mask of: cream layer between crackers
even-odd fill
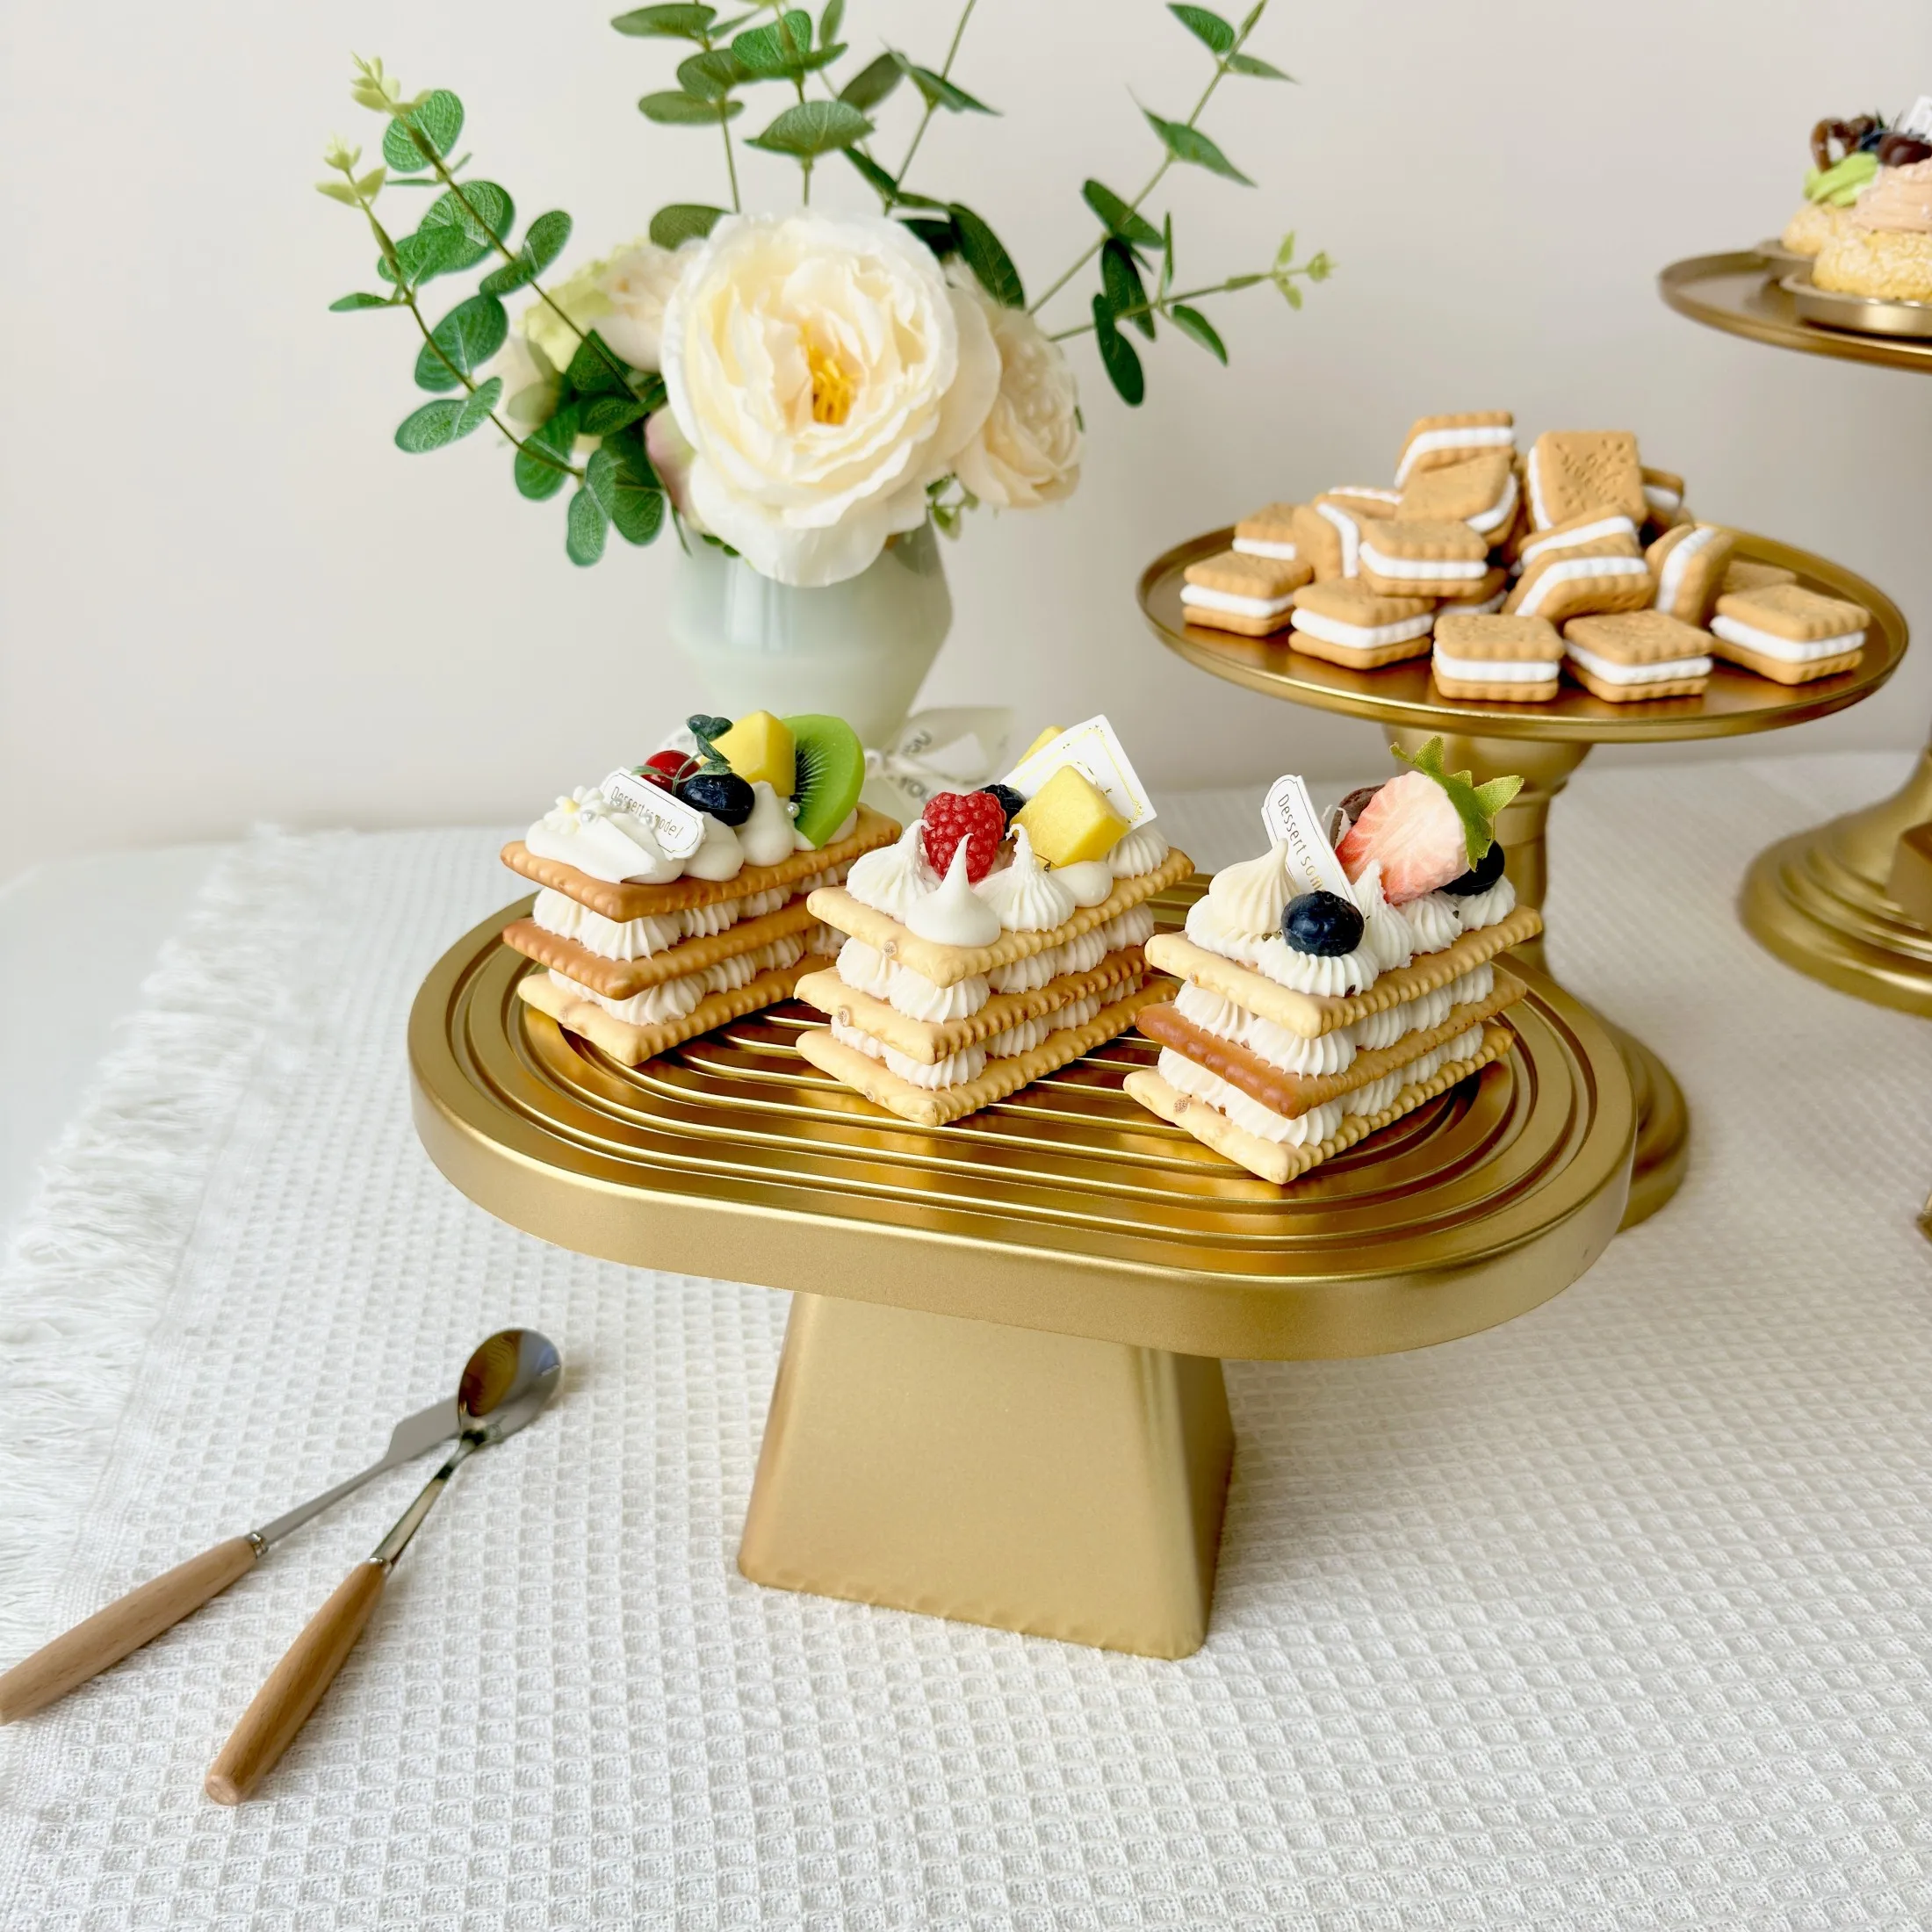
[[[631,960],[613,960],[593,951],[580,942],[550,932],[526,917],[504,929],[502,940],[515,949],[609,998],[623,999],[673,979],[687,977],[806,930],[817,923],[805,900],[796,898],[768,914],[738,921],[721,933],[688,939],[655,955]]]
[[[1200,948],[1181,933],[1156,934],[1143,948],[1150,965],[1222,994],[1257,1016],[1272,1020],[1306,1038],[1315,1038],[1438,988],[1542,932],[1541,916],[1534,909],[1518,905],[1496,925],[1463,934],[1448,947],[1415,959],[1409,966],[1382,973],[1364,993],[1344,996],[1308,995],[1283,986],[1257,971]]]
[[[1179,1093],[1152,1070],[1136,1069],[1125,1078],[1125,1090],[1149,1111],[1179,1127],[1200,1143],[1263,1179],[1282,1186],[1454,1086],[1474,1071],[1506,1056],[1516,1042],[1509,1027],[1493,1021],[1484,1026],[1481,1050],[1463,1060],[1449,1063],[1427,1080],[1403,1087],[1387,1108],[1373,1115],[1347,1119],[1332,1136],[1312,1146],[1292,1147],[1269,1141],[1244,1130],[1208,1103]]]
[[[868,945],[941,987],[993,970],[1064,943],[1106,923],[1193,873],[1193,861],[1185,853],[1174,848],[1159,866],[1146,874],[1118,881],[1109,897],[1096,906],[1080,909],[1061,925],[1038,932],[1004,931],[998,940],[985,947],[952,947],[923,939],[897,921],[857,900],[844,887],[821,888],[810,895],[807,904],[818,919]]]

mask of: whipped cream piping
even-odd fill
[[[1000,929],[1020,932],[1047,932],[1066,922],[1078,907],[1073,890],[1041,862],[1033,851],[1027,828],[1021,824],[1013,827],[1012,862],[983,879],[975,890],[983,902],[996,914]]]
[[[1423,455],[1444,449],[1482,450],[1514,446],[1514,429],[1507,427],[1489,426],[1438,429],[1422,432],[1406,444],[1395,477],[1397,485],[1404,484],[1416,461]]]
[[[1179,599],[1184,605],[1208,609],[1228,613],[1259,617],[1278,615],[1294,605],[1294,592],[1273,598],[1261,598],[1225,592],[1191,583],[1184,583]]]
[[[1517,902],[1515,890],[1507,877],[1501,877],[1487,891],[1455,899],[1462,932],[1468,932],[1486,929],[1499,923],[1514,910]]]
[[[846,889],[861,903],[884,916],[903,922],[911,907],[937,886],[937,877],[925,859],[921,823],[915,819],[893,845],[866,853],[852,864],[846,880]]]
[[[1864,629],[1815,640],[1796,640],[1780,637],[1727,616],[1719,615],[1711,619],[1710,629],[1715,635],[1737,646],[1786,662],[1804,663],[1862,648],[1865,634]]]
[[[1238,1127],[1267,1141],[1290,1146],[1316,1145],[1331,1136],[1339,1128],[1345,1114],[1339,1102],[1330,1102],[1294,1118],[1280,1115],[1225,1080],[1171,1048],[1163,1049],[1156,1066],[1159,1075],[1174,1089],[1208,1105]]]
[[[1426,635],[1432,630],[1435,617],[1432,612],[1378,626],[1358,626],[1304,609],[1297,609],[1294,618],[1294,628],[1339,647],[1368,650]]]
[[[1358,1050],[1348,1027],[1313,1038],[1305,1038],[1246,1009],[1214,991],[1188,983],[1182,984],[1174,999],[1175,1009],[1186,1020],[1215,1036],[1244,1046],[1282,1072],[1302,1076],[1329,1076],[1346,1071]]]
[[[1489,566],[1486,559],[1476,560],[1417,559],[1391,557],[1365,540],[1360,548],[1360,559],[1379,576],[1408,580],[1480,580],[1487,575]]]
[[[1401,904],[1395,908],[1409,928],[1417,954],[1428,954],[1442,950],[1460,937],[1462,928],[1454,899],[1438,892],[1431,892]]]
[[[621,1000],[605,996],[552,969],[551,980],[574,995],[595,1003],[617,1019],[637,1026],[656,1025],[685,1017],[709,994],[736,990],[766,971],[793,964],[804,954],[804,941],[801,935],[789,935],[754,950],[719,962],[692,974],[667,980]]]
[[[1171,853],[1170,844],[1156,822],[1150,820],[1127,833],[1114,847],[1106,858],[1110,871],[1115,879],[1144,876],[1164,863]]]
[[[1431,658],[1436,673],[1462,681],[1536,683],[1554,681],[1560,674],[1561,660],[1481,660],[1460,658],[1445,652],[1438,643]]]
[[[1549,591],[1561,582],[1599,576],[1618,577],[1648,576],[1648,566],[1641,558],[1608,557],[1591,557],[1566,559],[1548,566],[1531,586],[1517,606],[1517,615],[1535,615]]]
[[[1604,681],[1625,686],[1705,676],[1712,669],[1712,659],[1704,655],[1640,664],[1619,664],[1589,650],[1573,639],[1565,641],[1568,658]]]
[[[614,810],[599,786],[584,786],[558,798],[551,810],[528,829],[523,843],[533,855],[564,864],[607,883],[664,883],[679,877],[687,867],[665,854],[648,825],[629,814]]]

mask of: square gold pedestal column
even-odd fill
[[[803,1294],[795,1296],[739,1558],[741,1572],[753,1582],[1163,1658],[1184,1657],[1200,1647],[1207,1632],[1233,1440],[1221,1362],[1212,1359]]]

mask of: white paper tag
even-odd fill
[[[1023,760],[1002,781],[1030,799],[1060,768],[1071,764],[1085,775],[1105,796],[1110,807],[1134,830],[1155,818],[1156,811],[1113,727],[1103,714],[1067,730]]]
[[[1911,108],[1900,120],[1894,131],[1908,134],[1921,140],[1932,141],[1932,94],[1920,96]]]
[[[705,835],[705,816],[657,785],[621,768],[604,778],[600,789],[613,806],[647,825],[666,856],[682,859],[696,852]]]
[[[1264,826],[1271,843],[1287,845],[1289,877],[1304,891],[1328,890],[1352,905],[1356,903],[1352,887],[1324,831],[1322,816],[1316,808],[1304,781],[1298,775],[1284,775],[1269,789],[1262,810]]]

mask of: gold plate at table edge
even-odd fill
[[[409,1031],[415,1124],[431,1158],[462,1191],[501,1219],[562,1246],[622,1262],[1207,1356],[1275,1359],[1356,1356],[1418,1347],[1488,1328],[1545,1301],[1587,1269],[1615,1232],[1628,1186],[1633,1117],[1630,1082],[1611,1036],[1589,1011],[1535,974],[1511,1057],[1385,1132],[1381,1158],[1358,1150],[1284,1193],[1222,1164],[1119,1091],[1125,1063],[1151,1057],[1146,1042],[1118,1042],[996,1109],[947,1129],[909,1129],[815,1073],[783,1040],[811,1017],[795,1006],[738,1023],[631,1075],[566,1036],[513,994],[523,966],[495,938],[513,907],[472,928],[432,970],[415,1001]]]
[[[1779,277],[1777,286],[1791,298],[1795,312],[1802,318],[1823,327],[1907,341],[1932,340],[1932,303],[1872,298],[1818,287],[1807,270]]]
[[[1844,360],[1932,374],[1932,342],[1865,335],[1806,323],[1798,316],[1790,295],[1778,285],[1773,263],[1758,251],[1747,249],[1688,258],[1668,265],[1658,276],[1659,292],[1667,305],[1705,326],[1777,347]]]
[[[1769,731],[1825,716],[1861,701],[1889,679],[1906,652],[1907,632],[1903,616],[1885,595],[1856,573],[1794,546],[1740,532],[1739,555],[1789,567],[1808,586],[1860,602],[1873,613],[1864,659],[1855,669],[1806,685],[1784,686],[1719,663],[1705,696],[1616,706],[1568,685],[1549,703],[1517,705],[1446,697],[1432,687],[1426,657],[1372,671],[1353,671],[1290,650],[1280,636],[1254,640],[1188,624],[1182,619],[1179,588],[1186,566],[1231,544],[1232,527],[1197,536],[1167,551],[1144,568],[1136,588],[1140,609],[1153,635],[1183,659],[1229,681],[1293,702],[1393,725],[1489,737],[1590,744],[1680,741]]]

